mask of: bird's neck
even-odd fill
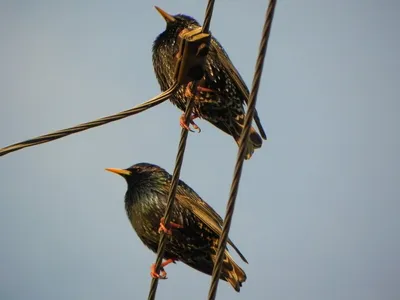
[[[156,176],[145,177],[141,176],[141,177],[129,183],[127,194],[130,196],[125,199],[128,200],[133,204],[143,199],[147,199],[150,195],[163,189],[166,185],[168,180],[163,177],[154,177]]]

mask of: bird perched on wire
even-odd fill
[[[185,124],[183,114],[180,120],[181,126],[189,130],[190,125],[200,130],[193,120],[197,118],[203,118],[235,139],[238,144],[244,124],[245,110],[243,105],[247,103],[249,96],[249,90],[237,70],[233,65],[224,49],[216,39],[212,37],[204,69],[204,75],[198,83],[196,93],[193,99],[194,103],[190,124]],[[176,55],[179,50],[178,35],[201,26],[196,20],[189,16],[178,14],[173,16],[156,6],[158,11],[166,21],[166,29],[155,40],[153,46],[153,67],[162,91],[167,90],[175,81],[175,76]],[[267,139],[256,110],[254,117],[255,122],[259,130],[260,134],[252,127],[247,144],[246,159],[250,159],[255,149],[262,147],[262,139]],[[170,99],[173,104],[185,112],[187,101],[192,97],[191,88],[191,82],[186,86],[181,86]]]
[[[125,209],[133,228],[143,243],[154,252],[158,252],[159,232],[164,231],[169,237],[165,248],[164,261],[161,266],[161,272],[156,274],[154,263],[151,268],[151,276],[162,279],[166,278],[165,266],[176,261],[180,261],[201,272],[211,275],[212,273],[220,236],[222,232],[222,219],[198,194],[182,181],[178,182],[174,205],[172,209],[171,220],[170,224],[164,224],[163,218],[166,208],[172,175],[159,166],[147,163],[138,163],[126,169],[107,168],[106,170],[120,175],[127,181],[127,191],[125,195]],[[235,262],[227,250],[225,251],[220,278],[230,283],[238,293],[242,284],[246,279],[246,274]],[[228,242],[244,262],[248,262],[229,238]]]

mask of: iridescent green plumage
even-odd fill
[[[222,219],[198,194],[182,181],[179,181],[174,206],[172,212],[171,222],[178,224],[182,228],[173,228],[166,244],[164,259],[171,259],[182,262],[201,272],[211,275],[214,264],[219,239],[222,229]],[[116,169],[107,169],[126,178],[128,189],[125,196],[125,206],[128,217],[134,229],[143,243],[156,253],[160,236],[158,232],[160,225],[160,221],[165,212],[170,185],[172,176],[166,171],[158,166],[146,163],[141,163],[124,170]],[[240,290],[241,285],[246,279],[246,275],[226,250],[221,273],[221,279],[229,282],[236,291]],[[247,264],[247,261],[230,239],[228,242]]]

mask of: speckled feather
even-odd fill
[[[164,259],[171,258],[184,263],[199,271],[211,275],[218,244],[219,237],[221,233],[223,220],[205,201],[183,181],[179,181],[172,213],[171,221],[183,226],[183,228],[174,228],[166,244]],[[157,252],[159,237],[158,229],[160,225],[160,220],[164,215],[172,176],[166,171],[158,166],[146,163],[139,163],[127,169],[131,172],[131,176],[124,176],[128,184],[128,189],[125,196],[125,206],[128,217],[134,229],[143,243],[154,252]],[[221,279],[229,282],[238,292],[242,283],[247,279],[243,270],[235,262],[226,249],[221,275]],[[243,260],[248,262],[229,238],[228,243],[232,246]]]
[[[242,131],[245,114],[245,110],[244,106],[247,102],[249,94],[248,89],[243,80],[231,62],[224,49],[216,39],[212,37],[210,48],[205,65],[205,73],[199,85],[212,90],[214,92],[208,92],[202,91],[198,92],[194,98],[194,106],[193,111],[195,115],[208,121],[226,133],[233,136],[236,142],[238,142]],[[179,49],[177,41],[178,34],[184,29],[193,29],[199,26],[199,23],[191,17],[179,14],[174,16],[176,22],[167,24],[167,29],[157,37],[153,45],[153,64],[154,70],[162,91],[166,90],[174,83],[174,73],[176,61],[175,56]],[[252,128],[250,139],[252,148],[260,148],[262,144],[262,138],[267,139],[257,113],[254,118],[262,137]],[[186,86],[181,86],[176,93],[170,100],[175,105],[184,112],[188,98],[185,94]],[[238,87],[229,72],[234,72],[240,83]],[[249,149],[249,159],[254,150]]]

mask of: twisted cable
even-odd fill
[[[175,166],[171,182],[166,209],[164,216],[164,224],[168,224],[170,220],[174,203],[176,191],[178,184],[185,151],[187,138],[188,134],[188,130],[182,127],[180,141],[179,143]],[[160,232],[160,237],[155,265],[155,271],[157,274],[159,273],[165,250],[165,246],[167,241],[167,236],[164,232]],[[158,285],[158,278],[153,278],[151,282],[150,289],[148,297],[149,300],[154,300],[156,293]],[[186,124],[189,124],[190,117],[194,102],[192,98],[187,102],[184,119]],[[193,96],[197,85],[195,82],[193,85],[192,92]]]
[[[239,143],[239,148],[230,192],[230,196],[227,204],[226,215],[223,225],[221,237],[220,236],[216,259],[214,266],[208,298],[210,300],[214,300],[216,296],[223,260],[230,228],[234,212],[235,204],[240,182],[242,170],[246,149],[246,144],[250,131],[255,110],[257,98],[266,52],[271,27],[276,4],[276,0],[271,0],[267,12],[261,39],[258,57],[251,91],[248,103],[248,110],[245,118],[243,131]]]
[[[208,3],[205,13],[205,18],[203,24],[202,32],[205,33],[209,33],[210,23],[211,23],[212,15],[214,7],[215,0],[209,0]]]
[[[166,91],[155,97],[128,110],[123,111],[119,113],[105,117],[89,122],[80,124],[73,127],[67,128],[34,138],[18,143],[8,146],[4,148],[0,149],[0,156],[29,147],[49,142],[76,133],[119,120],[144,111],[163,102],[169,98],[174,93],[178,86],[178,84],[174,84],[173,86]]]
[[[183,160],[186,144],[188,132],[189,131],[182,127],[181,134],[180,143],[179,143],[175,166],[172,178],[169,192],[167,205],[164,217],[164,223],[167,224],[170,222],[170,218],[172,211],[174,203],[176,191],[178,185],[181,167],[183,162]],[[166,233],[161,232],[158,248],[157,254],[157,258],[155,264],[155,271],[157,274],[159,273],[165,250],[165,246],[167,241]],[[189,100],[186,107],[184,118],[186,124],[190,124],[189,123],[194,102],[193,98],[197,91],[197,82],[195,81],[191,88],[192,96]],[[214,5],[215,0],[209,0],[208,3],[204,24],[202,31],[204,33],[208,33]],[[154,300],[155,298],[158,285],[158,278],[153,278],[151,282],[148,300]]]

